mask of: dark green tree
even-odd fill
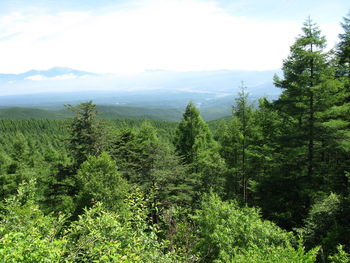
[[[318,197],[315,201],[310,210],[303,229],[307,248],[316,245],[321,245],[321,258],[324,259],[330,254],[335,252],[338,244],[342,244],[349,247],[349,242],[347,238],[349,230],[349,179],[348,174],[350,166],[350,120],[349,116],[350,110],[350,21],[349,16],[344,18],[342,25],[344,32],[338,36],[340,41],[335,50],[333,59],[328,70],[335,78],[333,79],[328,77],[319,87],[321,91],[322,100],[325,110],[318,114],[321,123],[321,127],[324,132],[322,137],[322,145],[324,150],[322,153],[320,167],[325,175],[322,186],[323,194],[317,193]],[[341,262],[345,262],[349,259],[347,259]]]
[[[291,47],[289,56],[283,63],[283,79],[275,76],[274,80],[276,86],[282,88],[282,95],[273,103],[273,107],[279,114],[279,133],[274,136],[271,146],[276,145],[274,152],[275,165],[273,165],[270,175],[266,177],[260,187],[261,191],[265,188],[266,196],[272,202],[262,202],[263,212],[268,218],[289,229],[296,226],[301,226],[304,218],[317,195],[317,191],[325,191],[325,185],[326,175],[324,163],[327,152],[327,145],[330,138],[323,124],[322,114],[329,109],[331,103],[328,95],[334,87],[334,75],[328,59],[328,55],[324,50],[326,42],[319,29],[309,18],[304,24],[303,32]]]
[[[192,203],[194,182],[187,176],[188,172],[188,167],[182,163],[180,158],[175,153],[174,147],[160,139],[154,126],[148,121],[144,121],[139,129],[123,129],[111,140],[111,155],[118,164],[122,173],[131,183],[139,186],[148,196],[152,212],[153,222],[158,221],[158,216],[162,209],[175,205],[187,206]],[[158,211],[152,210],[157,203]]]
[[[224,161],[218,153],[218,144],[215,142],[207,124],[203,120],[198,110],[192,102],[189,102],[183,115],[183,117],[177,128],[174,143],[177,154],[182,157],[185,164],[189,165],[192,179],[199,181],[196,184],[198,193],[212,190],[220,194],[222,194],[223,187],[225,183],[225,178],[227,169]]]
[[[89,101],[90,102],[80,103],[78,106],[66,105],[67,108],[76,114],[76,115],[72,120],[69,127],[70,133],[69,143],[69,147],[74,158],[78,166],[87,159],[88,156],[97,156],[103,151],[104,147],[104,134],[102,128],[96,120],[97,111],[96,110],[96,105]]]
[[[316,124],[315,114],[317,110],[316,92],[315,88],[324,81],[324,75],[327,68],[327,60],[324,51],[326,44],[325,38],[321,36],[321,32],[315,24],[309,19],[304,23],[303,34],[299,36],[295,42],[291,47],[289,57],[283,62],[283,67],[284,79],[275,78],[275,85],[283,89],[281,97],[276,101],[276,105],[280,107],[281,111],[292,117],[297,121],[298,135],[301,139],[306,137],[307,157],[307,177],[312,178],[314,171],[315,132]]]
[[[239,131],[239,144],[238,155],[238,164],[236,168],[238,169],[241,179],[242,192],[243,202],[247,204],[247,184],[248,180],[247,165],[247,152],[249,144],[248,139],[249,136],[252,137],[252,115],[253,109],[251,105],[249,105],[248,98],[249,94],[246,92],[246,88],[242,82],[241,90],[238,94],[238,96],[235,101],[235,105],[233,107],[233,116],[237,118],[239,125],[238,129]]]
[[[338,44],[336,48],[336,55],[338,59],[338,66],[337,75],[340,76],[345,76],[349,79],[347,80],[350,81],[350,14],[349,12],[348,16],[343,18],[345,20],[341,24],[344,31],[344,33],[340,34],[339,35],[340,42]]]
[[[213,147],[214,141],[207,125],[203,120],[198,110],[195,106],[193,102],[189,102],[186,108],[182,119],[177,128],[174,143],[176,150],[177,154],[183,158],[184,163],[188,164],[193,163],[199,151]]]
[[[350,153],[350,134],[349,130],[350,126],[350,119],[349,115],[350,109],[350,14],[346,17],[344,17],[344,22],[341,24],[344,31],[339,37],[340,41],[336,47],[335,52],[335,65],[336,79],[339,81],[336,87],[334,87],[332,96],[333,102],[329,110],[323,116],[325,119],[324,125],[334,131],[338,148],[346,152]]]
[[[77,197],[77,202],[78,212],[80,213],[83,208],[90,207],[96,202],[102,202],[103,206],[110,210],[119,211],[123,211],[123,200],[128,190],[128,184],[119,172],[116,164],[107,153],[103,153],[97,157],[91,156],[82,164],[78,171],[77,175],[78,187],[79,191]]]
[[[220,147],[220,153],[225,160],[230,170],[227,180],[227,185],[226,189],[228,198],[237,198],[241,200],[246,204],[252,196],[252,187],[251,187],[259,176],[260,168],[263,162],[255,146],[256,144],[257,146],[260,133],[256,121],[256,111],[249,100],[249,95],[246,91],[246,87],[242,83],[241,89],[234,103],[232,118],[226,127],[223,128],[222,133],[219,137]]]
[[[90,156],[99,156],[105,147],[105,134],[104,129],[96,119],[96,105],[89,101],[76,106],[66,105],[67,108],[77,115],[66,123],[66,128],[68,125],[68,133],[66,136],[68,143],[68,152],[69,156],[74,157],[72,161],[63,160],[53,164],[52,166],[51,176],[46,178],[45,196],[44,205],[48,212],[55,212],[64,211],[72,214],[76,209],[77,206],[76,197],[81,191],[81,186],[78,182],[77,172],[81,164],[85,162]]]

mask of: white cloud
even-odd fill
[[[71,73],[68,74],[65,74],[52,77],[47,77],[39,74],[26,77],[25,79],[28,80],[36,81],[49,80],[67,80],[76,79],[79,77]],[[80,77],[78,78],[87,78],[88,76],[89,75],[84,75]]]
[[[338,42],[339,41],[338,36],[339,33],[342,33],[342,28],[339,22],[327,22],[329,23],[322,24],[321,29],[323,34],[327,37],[328,49],[334,48],[335,46]]]
[[[0,72],[21,72],[31,69],[45,69],[57,66],[65,66],[98,73],[117,72],[135,72],[147,69],[191,70],[238,69],[259,70],[280,68],[284,58],[288,55],[289,48],[300,31],[301,23],[280,21],[270,22],[255,21],[244,17],[235,17],[226,13],[215,4],[211,2],[203,2],[192,0],[183,1],[179,0],[152,0],[150,1],[140,1],[138,7],[128,10],[112,10],[107,13],[79,12],[67,12],[54,15],[35,15],[27,16],[17,13],[0,18],[0,28],[6,28],[0,32],[0,37],[20,33],[8,39],[0,41]],[[328,25],[326,33],[332,37],[337,35],[334,25]]]
[[[60,75],[50,78],[50,79],[57,80],[68,80],[75,79],[79,78],[75,75],[71,73],[70,74],[66,74]]]
[[[31,75],[33,76],[29,76],[24,79],[35,81],[39,81],[47,79],[46,78],[45,76],[41,75]]]

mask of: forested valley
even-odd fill
[[[90,101],[75,105],[66,105],[75,115],[67,120],[32,119],[28,120],[0,119],[0,262],[233,262],[247,263],[260,262],[326,262],[341,263],[350,262],[350,16],[342,21],[343,33],[339,35],[339,42],[334,49],[326,52],[326,41],[318,27],[308,18],[283,64],[283,76],[275,76],[274,83],[282,91],[280,97],[272,102],[263,97],[254,104],[249,98],[249,89],[242,84],[241,90],[233,104],[231,117],[204,123],[194,102],[189,102],[179,123],[162,121],[119,119],[99,119],[95,104]]]

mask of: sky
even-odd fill
[[[337,42],[338,34],[342,32],[340,21],[349,13],[350,5],[347,0],[234,0],[0,0],[0,73],[21,73],[32,69],[43,70],[55,67],[67,67],[97,73],[123,73],[127,74],[151,70],[192,71],[231,69],[248,70],[268,70],[281,68],[283,59],[288,56],[289,48],[300,33],[303,22],[310,16],[319,26],[328,41],[328,48],[332,48]]]

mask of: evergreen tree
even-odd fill
[[[149,121],[144,121],[139,129],[130,129],[128,128],[120,130],[116,136],[110,141],[110,150],[111,154],[120,167],[120,169],[124,175],[130,182],[138,184],[138,185],[146,188],[153,184],[154,179],[151,174],[160,148],[162,144],[157,134],[157,130],[152,125]]]
[[[337,75],[340,76],[345,76],[349,79],[347,80],[350,81],[350,12],[347,17],[344,17],[344,21],[341,24],[344,31],[344,33],[340,34],[339,35],[340,42],[338,44],[336,48],[336,54],[338,58],[338,68]]]
[[[123,199],[128,191],[128,186],[125,180],[118,171],[117,165],[115,163],[107,153],[103,153],[97,157],[91,156],[82,164],[77,173],[77,178],[79,191],[77,197],[77,201],[78,213],[80,213],[83,208],[92,206],[96,202],[102,202],[103,206],[110,210],[119,211],[123,211]]]
[[[198,110],[195,106],[193,102],[189,102],[186,108],[182,119],[177,128],[174,142],[176,149],[177,154],[183,158],[184,163],[188,164],[193,163],[199,150],[207,149],[213,146],[214,141],[207,125],[203,120]]]
[[[330,68],[327,55],[324,51],[326,41],[318,27],[309,19],[304,23],[303,34],[299,36],[291,47],[289,57],[283,62],[283,80],[276,76],[274,77],[275,85],[283,90],[279,99],[274,102],[274,107],[279,113],[281,120],[280,134],[276,139],[279,146],[276,150],[278,154],[277,165],[270,177],[264,184],[271,192],[270,200],[279,200],[283,197],[284,204],[272,202],[263,208],[264,213],[284,227],[288,228],[302,224],[302,220],[316,196],[316,191],[321,190],[320,186],[324,185],[325,176],[322,165],[322,158],[326,151],[325,146],[328,140],[326,131],[322,124],[321,116],[330,106],[326,98],[332,87],[331,83],[334,77]],[[288,190],[282,190],[288,184]],[[282,208],[288,203],[288,209]]]
[[[291,47],[289,58],[284,61],[283,66],[284,79],[275,78],[275,85],[283,89],[281,97],[276,101],[276,105],[280,106],[281,111],[294,118],[298,124],[298,135],[302,138],[306,138],[307,150],[307,175],[310,179],[313,175],[314,169],[315,124],[316,125],[315,115],[317,108],[315,97],[315,87],[322,83],[324,74],[327,67],[326,55],[323,51],[326,44],[325,38],[321,36],[321,32],[315,24],[309,18],[304,24],[303,33]]]
[[[252,194],[250,185],[259,177],[260,168],[258,167],[263,163],[258,160],[260,158],[257,154],[254,144],[257,143],[258,136],[258,132],[256,124],[256,111],[249,102],[248,98],[249,94],[246,92],[246,88],[242,83],[241,90],[235,100],[233,108],[233,115],[227,127],[223,129],[223,133],[219,137],[219,141],[221,146],[220,151],[221,154],[226,161],[230,170],[229,176],[227,180],[227,196],[230,198],[238,198],[245,203],[247,203]]]
[[[136,131],[133,129],[127,128],[123,128],[118,131],[118,134],[112,136],[109,145],[109,152],[112,157],[118,164],[119,169],[127,180],[133,183],[136,183],[139,176],[139,171],[141,168],[139,167],[138,158],[139,146],[136,141],[137,135]]]
[[[337,133],[335,135],[338,148],[342,149],[343,151],[350,152],[350,119],[349,115],[350,109],[350,12],[348,17],[344,17],[344,22],[341,24],[345,33],[339,34],[340,41],[335,50],[335,65],[336,77],[339,82],[337,87],[334,88],[333,93],[333,104],[329,111],[324,115],[326,122],[324,123],[326,127],[331,128]]]
[[[89,101],[90,102],[81,103],[75,107],[71,105],[67,105],[65,106],[76,114],[69,126],[70,131],[69,146],[73,156],[75,159],[78,166],[87,159],[88,155],[97,156],[102,152],[104,147],[104,143],[102,127],[95,120],[97,113],[96,109],[96,105]]]
[[[248,102],[248,93],[245,92],[246,88],[242,82],[241,90],[238,94],[238,96],[235,101],[235,105],[233,107],[233,116],[236,117],[239,122],[239,131],[240,145],[238,150],[239,154],[238,160],[239,164],[237,167],[241,178],[242,192],[243,202],[246,203],[247,201],[247,184],[248,180],[247,167],[247,151],[249,143],[247,138],[252,136],[251,132],[252,120],[252,113],[253,109]]]
[[[177,128],[174,142],[176,151],[179,156],[183,158],[183,162],[190,166],[191,177],[199,182],[193,184],[197,185],[197,193],[212,190],[220,194],[222,194],[227,169],[223,159],[220,156],[218,152],[218,146],[213,137],[207,125],[203,120],[193,102],[189,102],[183,115],[183,117]]]
[[[123,129],[112,139],[110,152],[115,161],[117,162],[121,172],[130,182],[139,186],[144,192],[148,194],[148,199],[151,203],[150,206],[159,205],[158,209],[168,208],[173,205],[182,205],[187,206],[192,202],[194,182],[187,177],[188,171],[188,167],[181,163],[180,159],[175,153],[173,147],[160,139],[154,126],[148,121],[144,121],[139,129]],[[153,222],[158,221],[158,213],[162,211],[151,211],[155,212],[153,216]]]
[[[348,246],[349,242],[347,238],[349,226],[349,214],[348,210],[349,205],[348,201],[349,191],[348,187],[349,183],[348,173],[350,165],[350,120],[349,116],[350,110],[350,46],[350,19],[345,16],[343,25],[344,33],[339,35],[340,41],[335,50],[335,55],[328,68],[328,75],[319,86],[319,91],[324,110],[318,113],[323,134],[320,136],[323,150],[321,153],[319,166],[324,175],[322,184],[320,184],[314,203],[311,207],[308,218],[305,221],[305,225],[302,230],[304,234],[307,247],[321,245],[322,259],[326,258],[329,254],[335,252],[337,245],[342,244]],[[328,76],[336,76],[332,79]]]

